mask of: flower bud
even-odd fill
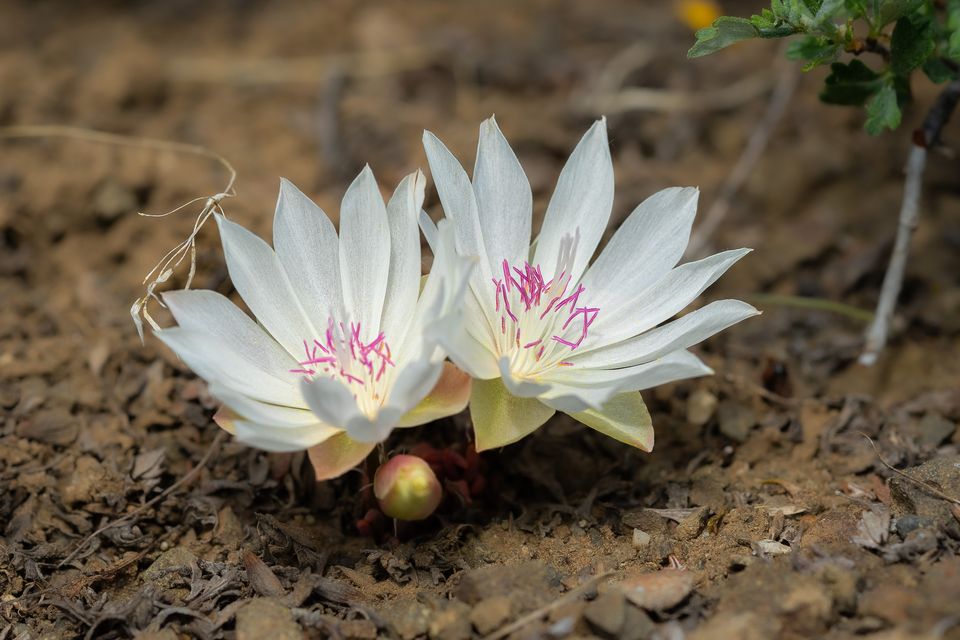
[[[441,502],[442,488],[435,474],[428,464],[421,458],[409,455],[397,455],[379,467],[374,478],[374,493],[378,500],[380,508],[387,516],[401,520],[421,520],[430,516]]]

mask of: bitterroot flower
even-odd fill
[[[481,257],[471,278],[463,333],[447,332],[442,339],[452,360],[475,378],[470,404],[478,451],[516,442],[542,425],[558,410],[605,434],[649,452],[653,447],[653,427],[638,390],[713,372],[687,349],[719,331],[758,313],[751,305],[735,300],[716,301],[668,323],[749,250],[740,248],[676,267],[686,247],[696,210],[697,188],[669,188],[652,195],[631,213],[593,264],[589,265],[609,220],[614,196],[614,176],[604,120],[598,120],[584,136],[565,165],[548,206],[539,237],[531,247],[532,197],[528,179],[493,117],[482,124],[472,182],[456,158],[434,135],[426,131],[423,143],[446,217],[454,224],[458,252]],[[429,241],[438,233],[428,218],[421,214],[421,226]]]
[[[163,298],[179,324],[156,334],[209,384],[210,392],[230,410],[217,414],[218,423],[252,446],[272,451],[308,450],[318,479],[333,478],[358,463],[396,427],[421,424],[462,410],[469,395],[469,378],[447,363],[437,341],[441,332],[458,324],[471,263],[454,252],[452,229],[441,229],[432,269],[421,292],[421,257],[417,218],[424,198],[425,178],[421,172],[405,177],[386,206],[370,169],[366,167],[349,187],[342,201],[339,237],[327,215],[289,181],[282,180],[274,221],[274,248],[243,227],[218,215],[217,220],[232,283],[256,319],[256,323],[220,293],[200,289],[169,292]]]

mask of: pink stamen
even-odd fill
[[[377,382],[382,378],[388,367],[395,366],[390,348],[383,333],[379,332],[374,339],[367,343],[361,339],[361,323],[350,323],[349,329],[342,323],[337,323],[331,318],[322,340],[316,339],[303,341],[305,357],[296,367],[289,372],[312,377],[325,374],[334,378],[340,378],[351,384],[366,386],[367,382]]]
[[[549,339],[572,350],[577,349],[584,341],[600,310],[592,307],[578,306],[580,298],[585,292],[584,285],[578,284],[571,292],[572,276],[567,274],[575,252],[577,239],[573,237],[562,246],[557,265],[557,275],[549,281],[545,280],[541,266],[525,262],[519,266],[511,266],[507,260],[501,262],[502,278],[491,278],[495,291],[495,312],[500,315],[501,335],[509,335],[517,348],[536,349],[535,358],[540,361],[546,351],[545,337],[522,341],[519,313],[535,312],[539,320],[546,320],[550,314],[555,314],[560,328],[557,335],[553,335]],[[514,310],[518,299],[523,306],[522,310]],[[511,293],[515,287],[517,296],[511,304]],[[568,329],[574,331],[579,330],[575,335],[567,334]],[[570,362],[564,361],[563,366],[573,366]]]

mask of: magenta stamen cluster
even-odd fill
[[[349,323],[349,328],[341,322],[337,323],[331,318],[322,339],[313,339],[312,343],[303,340],[305,359],[299,362],[299,367],[289,371],[307,376],[324,375],[341,378],[350,383],[366,386],[367,382],[378,382],[384,374],[388,366],[394,366],[389,345],[381,331],[372,341],[365,343],[361,338],[361,323]]]
[[[568,294],[571,278],[565,271],[545,282],[540,265],[533,266],[525,261],[523,268],[511,267],[507,260],[502,260],[502,278],[492,278],[496,289],[495,300],[495,310],[501,314],[500,333],[507,336],[509,320],[512,324],[510,337],[518,348],[536,349],[535,357],[539,362],[546,348],[542,338],[526,342],[522,340],[518,312],[536,313],[540,321],[545,320],[550,313],[563,320],[558,333],[563,333],[573,324],[580,332],[571,337],[553,335],[550,339],[573,350],[577,349],[587,336],[590,327],[599,313],[599,308],[577,305],[585,289],[580,283]],[[510,300],[513,290],[518,294],[523,310],[512,308]],[[570,367],[570,362],[564,361],[557,364]]]

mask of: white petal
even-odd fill
[[[712,370],[697,357],[688,351],[682,350],[670,353],[651,362],[618,369],[595,369],[575,367],[566,368],[550,375],[551,382],[575,386],[592,387],[613,387],[617,393],[642,390],[683,379],[713,374]]]
[[[163,301],[169,308],[180,327],[191,332],[205,333],[216,337],[247,361],[286,380],[289,370],[297,366],[296,360],[260,326],[223,295],[209,290],[180,290],[163,293]]]
[[[322,422],[343,429],[350,420],[362,415],[353,394],[343,382],[327,377],[319,377],[312,379],[303,379],[300,384],[300,390],[307,405]]]
[[[484,243],[488,253],[492,272],[497,273],[503,260],[515,265],[526,260],[530,241],[532,218],[532,194],[528,180],[516,156],[496,123],[495,117],[482,122],[473,177],[473,184],[477,202]]]
[[[276,207],[273,229],[274,244],[277,255],[301,304],[315,326],[324,327],[330,317],[340,318],[343,314],[340,281],[337,232],[328,216],[310,199],[288,180],[282,179]]]
[[[421,273],[421,256],[417,217],[424,199],[425,176],[419,171],[404,178],[387,205],[391,252],[387,290],[380,327],[389,343],[397,345],[402,341],[408,331],[418,298]]]
[[[749,317],[760,313],[750,305],[736,300],[722,300],[711,303],[680,318],[631,339],[606,347],[569,357],[575,365],[590,368],[606,368],[623,367],[652,361],[673,351],[682,350],[700,342],[726,328]]]
[[[245,420],[235,420],[234,425],[236,439],[252,447],[272,452],[295,452],[307,449],[323,442],[340,432],[321,424],[303,427],[287,428],[280,428],[272,427]]]
[[[312,338],[317,335],[314,327],[306,315],[275,252],[261,239],[238,224],[217,215],[228,271],[234,286],[257,319],[277,341],[294,357],[300,357],[303,352],[303,340]]]
[[[283,428],[293,428],[309,426],[318,424],[317,416],[307,408],[297,408],[263,402],[255,399],[216,383],[210,383],[209,390],[212,395],[223,402],[232,410],[247,420],[272,427]]]
[[[564,237],[579,234],[579,242],[572,272],[573,283],[579,279],[599,243],[610,217],[614,193],[614,181],[612,161],[610,156],[605,119],[600,119],[591,127],[578,144],[561,172],[558,183],[549,203],[537,244],[534,262],[546,269],[553,269]]]
[[[445,216],[452,221],[456,242],[456,250],[461,256],[474,257],[480,259],[478,266],[471,278],[472,285],[483,305],[485,315],[493,314],[494,305],[494,289],[491,283],[492,275],[488,260],[481,259],[488,255],[481,230],[477,203],[473,188],[466,173],[458,161],[436,136],[429,132],[424,132],[423,141],[431,172],[442,203]]]
[[[592,306],[603,308],[616,302],[620,295],[639,292],[661,278],[677,264],[687,245],[699,194],[698,189],[674,187],[662,190],[649,197],[634,210],[616,232],[585,276],[582,283]]]
[[[437,236],[438,232],[437,225],[429,216],[425,210],[421,209],[418,216],[418,222],[428,246],[432,252],[436,253]]]
[[[348,436],[359,443],[379,443],[386,439],[394,428],[400,423],[403,413],[393,407],[385,406],[380,409],[375,418],[372,419],[363,414],[356,416],[347,422],[344,429]]]
[[[499,368],[496,357],[487,347],[472,336],[465,328],[460,319],[456,319],[448,325],[437,326],[439,342],[454,363],[469,374],[473,378],[485,380],[500,377]]]
[[[289,373],[289,368],[297,366],[293,359],[278,358],[272,350],[258,351],[253,343],[246,343],[234,345],[209,333],[185,329],[181,327],[174,327],[156,332],[157,337],[166,344],[198,375],[213,384],[219,384],[237,392],[265,402],[293,407],[304,407],[303,401],[295,385],[295,374]]]
[[[434,362],[426,359],[422,359],[407,364],[397,373],[387,400],[387,407],[397,410],[399,416],[403,416],[419,404],[430,392],[436,384],[443,370],[443,361]]]
[[[372,172],[367,165],[345,192],[341,208],[340,233],[340,265],[345,311],[350,320],[360,323],[362,336],[367,340],[373,339],[379,331],[381,314],[388,281],[390,254],[390,233],[385,205]]]
[[[545,404],[556,410],[568,413],[577,413],[589,409],[599,409],[608,401],[617,394],[616,387],[611,385],[588,387],[557,383],[553,383],[548,391],[540,396],[540,400]]]
[[[447,328],[461,328],[465,299],[468,295],[468,281],[476,261],[457,255],[452,222],[443,219],[438,228],[438,235],[433,264],[417,303],[414,315],[409,320],[411,328],[404,343],[399,346],[396,362],[411,358],[419,358],[424,351],[433,349],[438,345],[443,332]]]
[[[670,318],[685,308],[751,249],[739,249],[720,253],[698,261],[687,263],[673,269],[657,281],[642,291],[636,292],[621,287],[620,282],[610,283],[610,288],[619,299],[615,302],[603,307],[590,331],[590,348],[600,347],[627,339],[650,329]]]

